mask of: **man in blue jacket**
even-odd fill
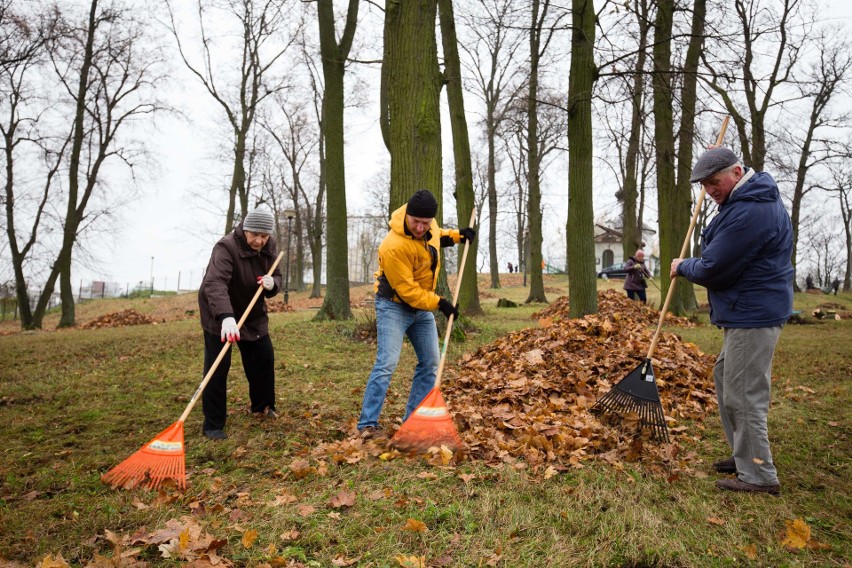
[[[792,224],[781,200],[776,182],[769,174],[745,168],[731,150],[719,147],[708,150],[699,157],[692,171],[691,182],[700,182],[719,207],[718,213],[702,233],[702,258],[673,259],[670,277],[681,276],[708,289],[711,322],[724,330],[723,345],[714,368],[714,376],[722,425],[733,456],[712,464],[719,473],[736,473],[738,477],[718,480],[716,486],[724,490],[780,494],[780,488],[769,445],[767,419],[770,400],[772,358],[782,327],[792,313],[793,280],[792,253]]]

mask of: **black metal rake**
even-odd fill
[[[657,328],[645,359],[606,394],[598,400],[592,408],[591,412],[638,412],[642,426],[651,429],[652,437],[661,441],[669,442],[667,427],[651,361],[673,293],[677,279],[672,278],[660,316]],[[679,258],[685,258],[691,238],[706,192],[705,187],[702,185],[693,213],[690,225],[683,243]],[[726,115],[715,145],[720,146],[723,140],[730,117]]]

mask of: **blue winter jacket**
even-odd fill
[[[768,173],[758,172],[734,191],[719,208],[719,213],[702,232],[702,257],[684,259],[678,266],[677,273],[692,282],[707,287],[711,309],[711,323],[724,328],[756,328],[783,325],[791,315],[793,291],[792,242],[792,226],[790,218],[784,207],[775,181]]]

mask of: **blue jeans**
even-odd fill
[[[408,337],[414,349],[418,359],[403,420],[420,404],[433,387],[440,359],[436,323],[432,312],[415,310],[384,298],[376,297],[375,303],[377,326],[377,354],[375,363],[366,385],[362,405],[362,409],[357,426],[359,430],[369,426],[378,426],[378,420],[384,403],[391,378],[397,366],[401,352],[404,336]]]

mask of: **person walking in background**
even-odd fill
[[[225,341],[236,342],[240,350],[244,370],[248,380],[251,411],[265,417],[278,418],[275,409],[274,360],[273,346],[268,333],[268,319],[265,298],[273,298],[281,288],[282,280],[280,271],[276,268],[271,277],[267,274],[277,255],[275,239],[270,235],[274,232],[274,217],[265,209],[255,209],[230,233],[218,241],[214,247],[198,295],[201,323],[204,333],[204,373],[209,372]],[[202,399],[204,418],[203,435],[214,440],[225,440],[227,436],[224,431],[227,413],[227,378],[231,362],[231,350],[228,350],[203,392]],[[263,286],[264,292],[247,317],[241,329],[237,328],[237,318],[242,317],[259,286]]]
[[[707,288],[711,322],[724,330],[723,344],[714,369],[714,374],[720,417],[727,441],[732,449],[732,456],[714,463],[714,468],[721,473],[736,473],[738,477],[716,480],[716,486],[723,490],[780,494],[780,486],[769,445],[767,417],[770,403],[772,357],[783,326],[792,313],[794,270],[791,261],[793,242],[792,223],[782,201],[775,180],[767,173],[745,168],[731,150],[719,147],[705,151],[695,163],[690,181],[702,183],[710,196],[719,206],[719,212],[701,234],[701,258],[672,259],[670,274],[672,278],[679,276]]]
[[[642,302],[643,304],[647,302],[646,290],[647,284],[645,278],[650,278],[652,275],[644,264],[645,256],[643,249],[638,249],[633,256],[630,256],[624,267],[627,273],[623,287],[630,299]]]
[[[507,267],[510,274],[513,273],[513,264],[510,262],[509,262]]]
[[[379,247],[375,289],[375,305],[377,329],[377,356],[365,388],[360,416],[357,425],[360,437],[365,440],[384,436],[378,421],[392,376],[398,364],[404,337],[408,338],[418,358],[403,421],[413,412],[433,387],[440,359],[437,330],[433,310],[439,310],[448,318],[452,315],[458,318],[458,309],[448,300],[434,293],[440,268],[440,248],[474,240],[476,232],[472,227],[455,230],[441,229],[434,218],[438,210],[438,202],[429,190],[419,190],[401,207],[392,213],[387,234]]]
[[[835,296],[837,295],[839,289],[840,283],[839,279],[835,278],[832,282],[831,289],[832,289]]]

